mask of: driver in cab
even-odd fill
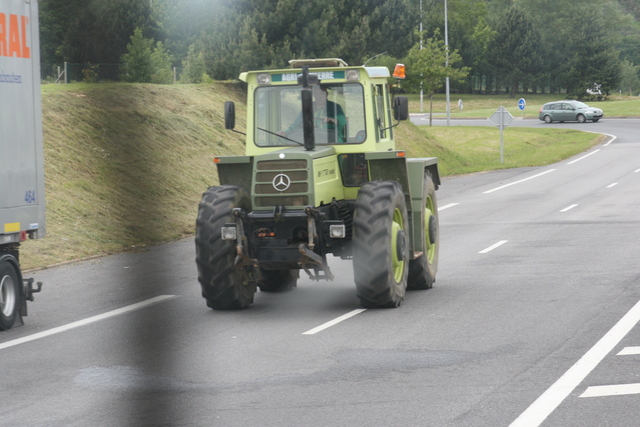
[[[328,100],[327,88],[320,85],[313,85],[313,94],[314,102],[313,106],[314,116],[314,126],[317,128],[326,129],[334,132],[337,128],[337,142],[342,143],[346,141],[344,133],[346,126],[346,118],[341,106],[333,101]],[[285,134],[303,127],[302,115],[301,111],[289,128],[280,132]]]

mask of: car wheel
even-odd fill
[[[544,118],[544,122],[548,124],[552,123],[553,121],[550,115],[545,115]]]
[[[586,121],[586,119],[584,115],[582,114],[578,114],[576,118],[577,122],[580,123],[585,123]]]

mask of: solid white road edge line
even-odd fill
[[[597,149],[579,158],[567,163],[567,165],[570,165],[582,160],[600,151],[600,149]]]
[[[27,336],[0,344],[0,350],[50,336],[93,323],[120,315],[156,304],[172,298],[178,297],[174,295],[162,295],[138,303],[127,306],[108,312],[75,322],[31,335]]]
[[[640,320],[640,300],[586,353],[550,387],[535,401],[513,422],[509,427],[535,427],[540,425],[584,379],[628,333]]]
[[[577,206],[579,205],[577,204],[573,204],[561,210],[560,212],[566,212],[576,207]]]
[[[606,147],[612,143],[617,139],[617,136],[609,134],[597,132],[587,131],[582,131],[584,132],[597,134],[604,135],[611,138],[608,142],[603,145],[603,147]]]
[[[508,242],[508,240],[502,240],[487,248],[477,253],[482,254],[484,254],[489,252],[504,244]]]
[[[508,187],[514,185],[533,179],[541,176],[554,171],[557,169],[551,169],[546,171],[530,177],[514,182],[495,188],[484,192],[484,194],[488,194]]]
[[[617,355],[640,355],[640,346],[629,346],[631,347],[626,347],[621,350]]]
[[[440,211],[456,206],[460,204],[458,203],[451,203],[444,206],[438,208],[438,211]]]
[[[605,188],[610,188],[615,186],[619,183],[613,183],[609,185]]]
[[[609,145],[617,139],[617,137],[613,135],[607,134],[603,134],[611,138],[604,146],[605,147]]]
[[[623,384],[617,385],[595,386],[588,387],[586,391],[580,396],[581,398],[586,397],[599,397],[619,395],[640,394],[640,384]]]
[[[357,309],[350,312],[335,319],[325,323],[317,327],[303,333],[303,335],[312,335],[337,324],[367,310],[365,309]]]

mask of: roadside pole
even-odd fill
[[[498,110],[489,118],[500,130],[500,161],[502,165],[504,162],[504,143],[503,134],[504,128],[508,126],[513,120],[513,116],[501,105]]]

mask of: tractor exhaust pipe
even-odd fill
[[[303,126],[304,146],[306,151],[313,151],[315,148],[314,123],[313,114],[313,96],[310,81],[309,66],[303,66],[301,79],[302,89],[301,94],[302,112]],[[317,75],[312,75],[311,81],[314,76],[317,81]]]

